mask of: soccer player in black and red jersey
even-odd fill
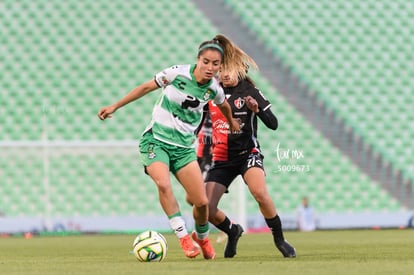
[[[212,154],[211,150],[212,144],[212,124],[210,116],[207,107],[204,112],[204,117],[203,122],[197,135],[198,143],[196,152],[197,156],[197,160],[200,167],[202,173],[204,178],[211,165],[212,161]]]
[[[266,222],[272,233],[275,245],[284,257],[295,258],[296,254],[296,249],[284,239],[281,221],[266,186],[263,162],[263,157],[257,137],[257,118],[258,116],[269,129],[276,130],[278,126],[277,119],[270,109],[271,104],[255,86],[253,82],[247,75],[248,64],[242,67],[245,72],[232,73],[224,71],[220,71],[220,80],[227,98],[232,110],[233,117],[241,122],[241,130],[237,132],[231,132],[224,117],[214,104],[209,103],[209,110],[212,121],[213,135],[213,163],[206,177],[206,189],[209,202],[209,221],[229,236],[225,248],[224,257],[231,258],[236,255],[237,243],[244,230],[241,225],[231,222],[224,212],[217,207],[224,193],[228,192],[228,188],[233,180],[239,175],[241,175],[249,190],[257,202]],[[245,58],[252,64],[257,67],[253,60]]]

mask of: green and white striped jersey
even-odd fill
[[[199,85],[195,79],[193,72],[196,65],[176,65],[156,74],[155,79],[158,86],[162,88],[162,93],[153,109],[152,119],[145,132],[151,129],[155,138],[166,143],[182,147],[190,148],[195,146],[196,137],[195,132],[201,121],[203,112],[203,108],[210,100],[214,100],[214,104],[222,104],[225,100],[225,96],[222,88],[215,78],[211,79],[207,84]]]

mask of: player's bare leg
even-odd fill
[[[209,221],[213,224],[223,232],[227,234],[227,240],[224,253],[224,258],[231,258],[235,256],[237,251],[237,244],[239,239],[244,231],[242,227],[238,224],[232,223],[222,210],[218,209],[218,205],[220,200],[226,189],[225,185],[218,184],[214,182],[206,182],[206,188],[207,196],[209,200]]]
[[[205,191],[204,182],[200,169],[197,162],[193,161],[182,168],[176,173],[176,177],[186,191],[188,202],[193,205],[193,214],[195,222],[195,231],[192,235],[193,239],[198,243],[203,253],[204,259],[215,259],[216,254],[208,238],[209,231],[208,216],[208,199]]]
[[[260,210],[264,217],[266,222],[270,229],[271,229],[275,245],[285,258],[286,257],[292,258],[296,257],[296,252],[295,248],[291,245],[284,239],[280,217],[279,217],[275,207],[272,199],[269,194],[265,181],[265,176],[264,171],[260,168],[256,167],[252,167],[246,171],[243,177],[248,186],[250,192],[258,203]]]
[[[161,162],[154,162],[146,168],[148,174],[152,178],[156,185],[158,190],[159,198],[162,207],[164,211],[167,215],[169,219],[171,228],[175,231],[174,232],[179,239],[182,249],[186,257],[193,258],[200,254],[200,252],[194,245],[189,235],[184,221],[181,215],[178,203],[173,192],[170,177],[169,167],[165,163]]]

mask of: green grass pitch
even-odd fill
[[[37,236],[30,238],[16,237],[0,238],[0,274],[111,274],[119,275],[126,274],[166,274],[170,275],[230,274],[250,275],[269,274],[376,274],[412,274],[414,267],[414,230],[405,230],[359,230],[337,231],[320,231],[304,233],[291,231],[285,233],[285,237],[296,247],[298,256],[294,259],[286,259],[274,248],[270,233],[244,234],[239,242],[238,253],[233,259],[223,259],[224,243],[215,243],[217,235],[211,233],[211,238],[218,254],[217,259],[212,261],[204,260],[201,255],[195,259],[185,258],[174,235],[165,234],[169,247],[166,259],[159,263],[140,263],[130,253],[135,235],[83,235],[61,236]]]

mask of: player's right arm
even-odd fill
[[[151,80],[140,85],[136,87],[132,90],[120,100],[112,105],[101,108],[98,113],[98,117],[102,120],[112,117],[111,114],[112,114],[118,109],[126,105],[131,102],[136,100],[142,97],[150,92],[155,90],[159,88],[159,87],[154,79]]]
[[[233,118],[232,111],[231,107],[227,101],[228,100],[224,100],[222,104],[216,104],[220,110],[226,118],[229,125],[229,129],[232,133],[239,132],[240,130],[240,119],[237,119]]]

